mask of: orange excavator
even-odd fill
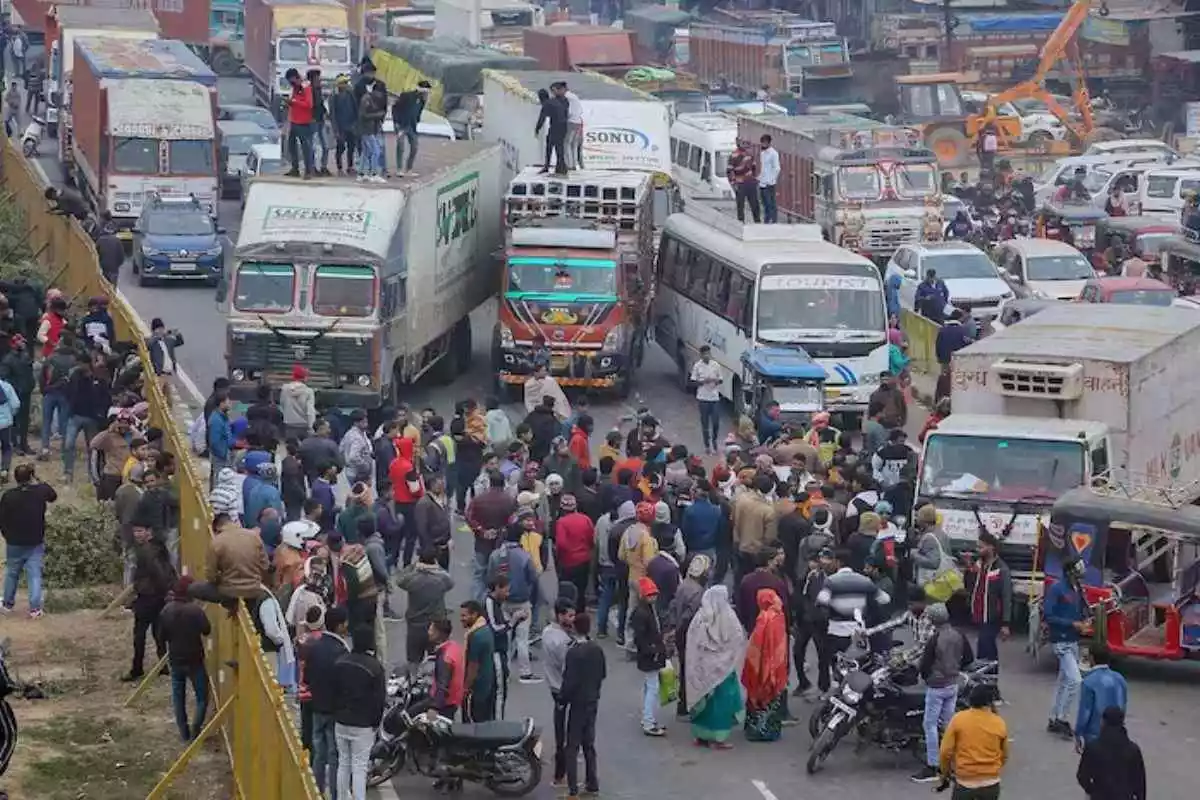
[[[969,117],[967,121],[967,134],[973,141],[986,126],[993,125],[1003,148],[1011,143],[1011,133],[1004,125],[995,124],[998,118],[997,108],[1003,104],[1017,100],[1033,98],[1041,101],[1064,125],[1079,145],[1083,144],[1095,128],[1083,64],[1080,54],[1077,34],[1088,18],[1094,0],[1076,0],[1043,46],[1041,58],[1033,75],[1028,79],[1004,91],[989,97],[983,113]],[[1073,102],[1079,118],[1072,116],[1045,87],[1047,76],[1064,57],[1071,66],[1074,80]],[[1108,16],[1107,4],[1102,2],[1100,8],[1101,16]]]

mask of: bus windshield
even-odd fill
[[[976,498],[1013,500],[1037,494],[1050,500],[1069,490],[1084,484],[1085,447],[1083,442],[1010,438],[980,435],[934,434],[929,437],[923,459],[920,492],[926,497],[965,495]]]
[[[319,265],[315,271],[312,307],[315,314],[322,315],[344,317],[348,316],[359,317],[369,316],[375,308],[375,271],[366,266]]]
[[[866,276],[827,274],[780,274],[763,276],[760,280],[757,313],[757,327],[760,340],[775,343],[789,343],[811,338],[814,332],[820,332],[820,336],[840,335],[844,332],[864,333],[882,338],[886,322],[879,279]]]
[[[615,261],[604,259],[560,259],[545,257],[515,257],[508,260],[509,271],[507,295],[518,296],[529,294],[550,294],[566,297],[573,295],[598,295],[615,298],[617,291],[617,270]]]
[[[241,311],[249,311],[279,313],[292,310],[295,279],[295,267],[290,264],[247,262],[241,265],[237,272],[233,302],[235,308]]]

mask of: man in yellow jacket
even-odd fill
[[[999,800],[1001,772],[1008,758],[1008,736],[1006,724],[1003,719],[994,709],[996,695],[994,687],[976,684],[968,697],[969,708],[954,714],[943,735],[940,751],[940,764],[941,782],[937,791],[944,791],[953,779],[954,787],[950,800]]]

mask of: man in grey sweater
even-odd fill
[[[565,598],[559,598],[555,605],[555,619],[547,625],[542,634],[542,647],[546,679],[554,701],[553,719],[555,739],[554,771],[553,784],[557,785],[566,779],[566,763],[565,759],[567,703],[560,698],[567,653],[574,641],[572,633],[575,615],[575,605]]]
[[[421,664],[429,647],[428,628],[431,622],[437,619],[445,619],[447,615],[445,597],[454,584],[453,578],[439,566],[437,551],[425,548],[420,554],[417,561],[400,572],[395,579],[397,587],[409,593],[406,614],[406,660],[411,665]]]
[[[948,610],[944,604],[938,603],[928,607],[925,612],[934,627],[933,635],[926,644],[920,663],[920,673],[926,684],[923,726],[926,739],[926,766],[911,777],[914,782],[932,782],[938,779],[939,747],[939,731],[947,726],[955,711],[958,689],[958,680],[961,669],[974,660],[971,647],[965,635],[950,624]]]

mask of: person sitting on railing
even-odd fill
[[[54,187],[48,187],[44,193],[45,199],[52,203],[51,213],[59,215],[72,216],[81,221],[86,220],[88,216],[88,207],[82,195],[77,191],[68,188],[60,190]]]
[[[198,581],[189,587],[189,596],[210,602],[220,603],[232,612],[236,610],[238,600],[257,602],[263,595],[263,582],[270,578],[270,564],[260,533],[240,527],[227,513],[215,513],[212,525],[214,535],[209,544],[206,560],[206,581]]]

